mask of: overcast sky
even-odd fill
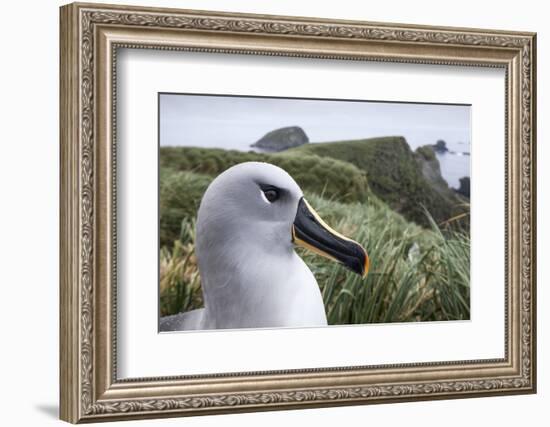
[[[383,102],[307,100],[298,99],[172,94],[160,94],[160,145],[173,147],[178,145],[248,150],[250,146],[268,132],[281,127],[292,126],[301,126],[312,142],[321,142],[356,139],[380,136],[401,135],[407,139],[412,148],[426,144],[433,144],[439,139],[445,140],[452,150],[469,152],[470,134],[470,106],[431,104],[388,103]]]

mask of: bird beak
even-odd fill
[[[360,244],[344,236],[334,230],[326,224],[303,197],[299,201],[297,212],[292,229],[292,240],[296,245],[304,247],[318,254],[338,262],[363,277],[367,275],[369,268],[369,258],[367,252]]]

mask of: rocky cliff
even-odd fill
[[[349,162],[365,172],[372,192],[408,219],[424,226],[431,225],[423,208],[428,210],[436,223],[443,223],[468,211],[464,204],[465,199],[449,188],[446,182],[441,175],[439,162],[436,158],[434,148],[430,146],[424,146],[413,152],[404,137],[397,136],[357,140],[308,144],[288,151],[294,153],[314,154],[323,157],[328,157]]]

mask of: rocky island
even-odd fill
[[[300,146],[309,142],[309,138],[301,127],[297,126],[290,126],[277,129],[269,132],[256,142],[251,145],[251,147],[258,148],[262,151],[271,152],[277,152]]]
[[[433,148],[436,153],[441,154],[447,153],[449,151],[444,140],[439,140],[435,143],[437,144],[432,145]]]
[[[439,140],[435,143],[437,144],[430,145],[437,154],[445,154],[447,153],[455,155],[462,155],[469,156],[471,152],[458,152],[449,150],[444,140]]]

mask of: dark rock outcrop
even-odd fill
[[[433,146],[434,151],[439,154],[441,154],[445,153],[449,151],[444,140],[438,140]]]
[[[464,177],[459,179],[460,185],[456,192],[469,199],[470,197],[470,177]]]
[[[276,129],[270,132],[265,135],[251,146],[252,147],[258,148],[264,151],[275,152],[283,151],[287,149],[299,146],[309,142],[309,138],[301,127],[294,126]]]
[[[445,198],[452,198],[452,191],[442,176],[439,162],[435,154],[435,147],[428,145],[417,148],[415,152],[416,161],[419,166],[423,176],[432,189]]]

